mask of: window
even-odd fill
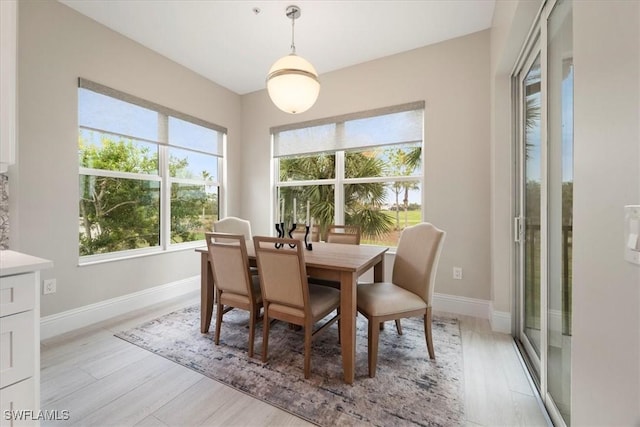
[[[212,221],[217,221],[223,146],[227,130],[225,129],[80,78],[78,91],[79,123],[78,155],[79,159],[79,252],[83,262],[114,258],[194,245],[204,239],[204,231],[212,229]]]
[[[279,204],[275,211],[280,213],[287,224],[307,222],[306,209],[309,201],[310,220],[319,225],[323,236],[329,224],[360,225],[363,234],[362,243],[396,246],[400,231],[404,228],[422,221],[423,153],[423,129],[424,101],[372,111],[271,129],[273,137],[276,177],[276,199]],[[293,217],[294,201],[296,213],[295,222]],[[281,212],[282,200],[286,209]]]

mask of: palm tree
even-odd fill
[[[407,176],[412,174],[415,169],[419,167],[421,163],[421,147],[413,147],[408,150],[402,147],[397,148],[390,148],[385,151],[389,160],[389,164],[393,175],[398,175]],[[396,204],[395,202],[396,212],[396,229],[400,230],[400,222],[399,209],[400,211],[399,197],[400,193],[404,192],[403,202],[403,206],[405,214],[405,228],[407,225],[408,220],[409,190],[419,189],[418,181],[413,180],[411,181],[400,181],[394,182],[390,187],[395,194]]]
[[[388,215],[380,210],[385,200],[385,185],[380,183],[345,184],[345,224],[359,224],[365,236],[374,237],[380,236],[391,230],[392,221]],[[306,206],[306,200],[310,201],[310,214],[319,226],[323,236],[328,226],[334,222],[335,212],[334,184],[288,187],[280,187],[280,194],[285,200],[285,215],[286,219],[292,219],[294,197],[298,203],[297,211],[300,215]],[[284,158],[280,160],[280,182],[305,180],[335,179],[335,157],[332,153],[315,155],[291,158]],[[345,169],[348,171],[347,178],[353,178],[381,176],[384,166],[383,161],[365,153],[347,153]]]

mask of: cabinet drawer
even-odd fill
[[[0,317],[2,317],[24,311],[34,309],[35,293],[36,284],[35,283],[36,277],[34,273],[0,277]]]
[[[1,390],[0,395],[0,406],[2,417],[0,422],[0,426],[4,427],[33,426],[38,424],[27,413],[21,411],[34,411],[34,416],[37,415],[38,408],[35,407],[34,396],[34,380],[31,378],[8,387]],[[8,418],[6,411],[11,411]]]
[[[30,311],[0,318],[0,389],[32,376],[34,368],[34,353],[35,349],[34,324],[34,313]]]

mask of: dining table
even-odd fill
[[[341,347],[344,382],[351,385],[355,378],[356,321],[357,309],[357,288],[358,278],[366,272],[373,269],[373,281],[378,282],[384,281],[384,257],[388,247],[368,245],[355,245],[319,242],[313,242],[312,249],[303,251],[308,276],[340,283],[340,305],[341,319],[340,323]],[[201,333],[208,333],[213,311],[214,293],[214,281],[206,247],[195,249],[201,256]],[[256,256],[252,240],[246,240],[248,258],[251,264],[256,266]]]

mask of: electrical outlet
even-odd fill
[[[453,267],[453,279],[460,280],[462,280],[463,276],[463,272],[461,267]]]
[[[56,279],[45,279],[43,282],[43,294],[52,294],[56,292]]]

